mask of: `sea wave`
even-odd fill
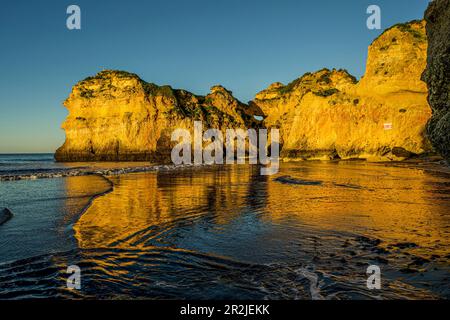
[[[32,180],[38,179],[55,178],[94,175],[100,175],[104,176],[113,175],[159,171],[178,170],[188,168],[203,167],[208,165],[202,164],[197,165],[191,164],[184,164],[182,165],[161,165],[139,166],[116,168],[108,168],[102,169],[85,167],[54,169],[40,169],[16,170],[0,173],[0,181]]]

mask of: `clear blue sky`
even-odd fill
[[[68,112],[61,105],[76,82],[105,68],[125,70],[136,73],[148,82],[171,85],[176,88],[183,88],[198,94],[206,94],[212,85],[221,84],[233,91],[236,97],[247,103],[256,93],[276,81],[287,83],[307,72],[327,67],[345,68],[359,78],[364,72],[367,47],[380,31],[366,29],[366,8],[371,4],[378,4],[382,10],[382,29],[393,24],[422,18],[429,0],[307,0],[231,0],[225,1],[203,0],[171,0],[167,1],[139,0],[27,0],[3,0],[0,4],[0,153],[19,152],[52,152],[63,143],[65,136],[60,126]],[[66,28],[66,7],[71,4],[80,5],[82,12],[82,30],[72,32]]]

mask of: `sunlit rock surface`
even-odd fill
[[[170,160],[170,152],[176,142],[171,143],[171,133],[178,128],[192,129],[194,120],[202,120],[205,127],[224,129],[228,128],[249,127],[256,125],[256,121],[249,112],[248,106],[234,98],[231,92],[220,86],[213,86],[208,96],[198,96],[184,90],[176,90],[168,86],[159,86],[141,80],[137,75],[126,72],[106,70],[84,80],[75,85],[69,97],[64,104],[70,112],[62,127],[66,134],[66,140],[63,146],[57,150],[55,157],[59,161],[89,161],[96,160],[119,161],[154,160]]]
[[[375,161],[384,160],[401,160],[416,154],[422,154],[431,151],[430,145],[424,134],[426,123],[432,114],[426,99],[427,95],[426,84],[419,79],[426,65],[427,42],[425,32],[425,21],[414,21],[409,23],[396,25],[387,30],[370,45],[365,74],[359,82],[345,70],[332,70],[324,69],[314,73],[308,73],[287,85],[275,82],[265,90],[257,94],[251,105],[259,106],[266,116],[265,123],[266,127],[277,127],[281,129],[282,157],[289,159],[308,159],[361,158]]]
[[[427,24],[427,32],[429,44],[428,53],[428,64],[423,78],[427,82],[429,89],[429,102],[433,111],[433,115],[428,124],[427,131],[429,137],[434,147],[450,162],[450,0],[436,0],[431,2],[426,12],[425,17]]]
[[[396,25],[388,29],[369,46],[366,73],[359,82],[345,70],[324,69],[314,73],[308,73],[287,85],[276,82],[256,95],[255,99],[247,105],[234,98],[231,92],[221,86],[213,86],[209,95],[199,96],[183,90],[175,90],[168,86],[158,86],[144,81],[134,74],[118,71],[104,71],[77,84],[64,104],[69,109],[69,115],[63,125],[66,135],[66,142],[56,153],[56,160],[64,161],[119,160],[123,161],[150,160],[170,160],[170,152],[175,143],[169,140],[174,129],[185,128],[192,130],[193,120],[203,120],[205,127],[222,129],[255,127],[259,125],[253,116],[263,116],[266,128],[280,128],[282,155],[283,159],[346,159],[357,158],[375,161],[399,160],[431,152],[432,148],[425,134],[426,123],[431,118],[431,110],[427,101],[427,86],[420,78],[426,66],[427,42],[425,31],[425,21],[414,21],[409,23]],[[430,121],[430,130],[442,132],[446,127],[439,121]]]

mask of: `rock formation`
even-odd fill
[[[282,146],[282,156],[286,159],[305,159],[362,158],[370,160],[400,160],[415,154],[422,154],[431,150],[429,143],[424,135],[425,125],[432,113],[426,101],[427,91],[426,84],[419,79],[425,67],[427,45],[424,21],[414,21],[409,23],[396,25],[386,31],[370,45],[365,75],[359,82],[345,70],[332,70],[324,69],[314,73],[308,73],[287,85],[275,83],[256,95],[252,105],[260,108],[266,116],[264,123],[268,127],[279,127]]]
[[[141,80],[137,75],[126,72],[106,70],[84,80],[75,85],[69,97],[64,103],[70,113],[62,126],[66,133],[66,140],[63,146],[58,149],[55,155],[57,161],[165,161],[170,160],[170,152],[175,142],[171,142],[171,132],[177,128],[192,129],[194,120],[203,120],[204,126],[221,129],[256,126],[257,122],[249,112],[248,106],[234,98],[231,92],[220,86],[211,87],[211,93],[206,96],[198,96],[184,90],[175,90],[168,86],[159,86]]]
[[[425,127],[432,114],[427,101],[427,86],[420,79],[426,65],[427,45],[425,30],[425,21],[414,21],[409,23],[396,25],[388,29],[370,45],[365,75],[359,81],[345,70],[324,69],[314,73],[308,73],[287,85],[275,83],[256,95],[255,99],[247,105],[234,98],[231,92],[220,86],[213,86],[208,96],[199,96],[183,90],[176,90],[168,86],[158,86],[144,81],[134,74],[118,71],[103,71],[76,84],[64,104],[70,112],[63,126],[66,132],[66,140],[63,146],[57,150],[55,157],[59,161],[124,160],[170,160],[171,149],[176,143],[171,141],[171,132],[178,127],[192,130],[193,120],[203,120],[206,127],[225,129],[242,127],[254,127],[260,125],[253,115],[263,116],[266,128],[279,127],[283,159],[341,159],[358,158],[376,161],[399,160],[433,151],[425,133]],[[448,55],[449,46],[443,48],[438,45],[440,35],[449,35],[441,31],[429,31],[436,41],[430,51],[443,55],[431,60],[428,79],[431,84],[430,102],[434,105],[435,115],[429,125],[432,139],[436,145],[448,150],[448,134],[445,139],[442,132],[448,132],[448,90],[450,77],[443,71],[449,71],[449,65],[443,63],[444,52]],[[430,8],[428,17],[434,21],[434,10]],[[433,88],[448,88],[439,91]]]
[[[12,212],[7,208],[4,208],[0,210],[0,226],[2,225],[11,219],[13,216]]]
[[[428,100],[432,110],[432,116],[427,126],[428,137],[435,148],[438,151],[450,162],[450,0],[436,0],[431,2],[425,14],[425,18],[427,22],[427,32],[429,45],[428,50],[428,62],[426,70],[423,75],[423,79],[427,82],[429,90],[429,95]]]

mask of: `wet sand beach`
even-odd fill
[[[114,186],[113,190],[94,199],[79,218],[74,219],[73,230],[69,222],[65,227],[75,232],[64,237],[74,240],[71,245],[59,248],[52,254],[35,255],[0,265],[0,297],[13,298],[33,296],[42,297],[82,298],[91,297],[109,299],[125,298],[244,299],[434,299],[449,297],[449,268],[450,176],[444,172],[411,164],[401,166],[354,161],[314,162],[282,163],[279,174],[272,176],[261,176],[258,167],[249,165],[219,166],[107,176]],[[65,288],[65,269],[69,263],[79,265],[83,272],[83,289],[77,293]],[[85,189],[94,176],[49,180],[63,181],[65,193],[73,194]],[[382,289],[373,291],[366,288],[368,265],[378,265],[382,272]],[[60,205],[70,207],[71,198],[61,200]],[[47,276],[36,286],[32,284],[43,274]]]

